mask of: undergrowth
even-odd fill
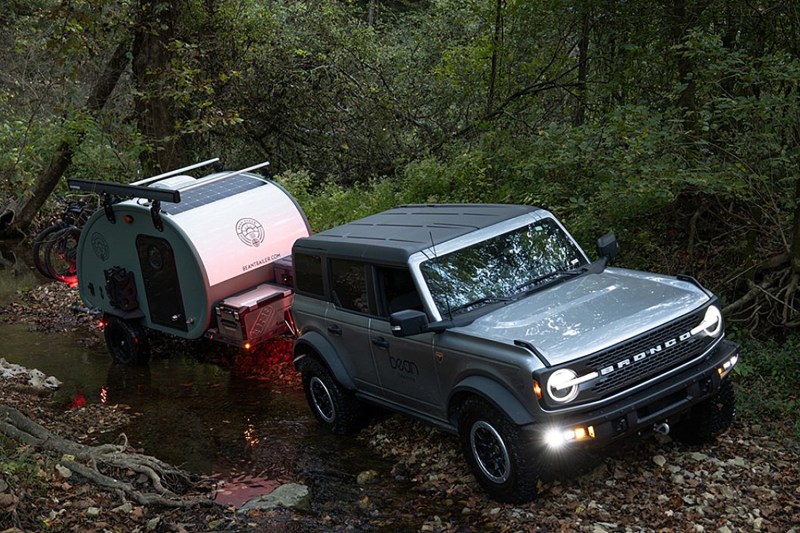
[[[800,375],[800,335],[792,335],[783,340],[769,339],[765,340],[737,339],[742,345],[739,362],[734,372],[737,388],[737,407],[741,417],[752,423],[761,425],[772,434],[800,439],[800,381],[797,376]]]

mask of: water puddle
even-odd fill
[[[250,499],[270,492],[283,483],[298,482],[312,484],[316,499],[322,507],[336,504],[345,493],[358,497],[354,479],[359,471],[371,468],[388,471],[390,465],[375,455],[356,439],[334,436],[321,429],[311,415],[301,391],[296,387],[275,386],[274,382],[242,377],[218,366],[198,360],[193,353],[176,353],[153,358],[147,367],[132,367],[113,364],[103,344],[87,343],[81,334],[33,332],[26,324],[0,324],[0,356],[10,362],[37,369],[62,381],[63,385],[55,394],[54,402],[65,409],[98,402],[127,405],[136,416],[122,429],[131,445],[190,472],[210,476],[218,482],[213,499],[226,505],[239,506]],[[37,275],[20,265],[18,256],[13,266],[0,265],[0,309],[8,303],[19,289],[41,283]]]

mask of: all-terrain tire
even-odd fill
[[[703,444],[713,441],[716,436],[729,428],[735,419],[735,395],[733,386],[730,379],[723,381],[715,395],[692,407],[690,411],[673,429],[671,436],[677,441],[689,444]]]
[[[111,316],[105,316],[104,320],[106,324],[104,330],[104,335],[108,350],[113,360],[117,363],[131,365],[144,365],[149,361],[150,355],[149,345],[146,333],[141,324]]]
[[[494,500],[501,502],[514,503],[528,502],[537,496],[537,488],[542,477],[542,459],[540,447],[534,444],[521,428],[502,413],[485,401],[478,398],[470,398],[464,402],[459,411],[458,424],[459,438],[462,451],[477,480]]]
[[[327,367],[316,358],[311,357],[301,367],[303,388],[309,405],[316,419],[335,434],[349,434],[357,432],[365,425],[367,417],[365,407],[355,396],[353,392],[346,389],[333,377]]]

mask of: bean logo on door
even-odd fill
[[[238,236],[242,242],[249,246],[258,247],[264,241],[265,233],[263,225],[253,218],[241,218],[236,225],[236,231]]]

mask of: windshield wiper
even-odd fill
[[[525,293],[532,292],[550,284],[552,282],[562,279],[578,276],[588,271],[588,265],[583,265],[577,268],[566,270],[558,270],[530,280],[516,287],[514,290],[519,291],[533,286],[534,287]]]
[[[478,305],[483,304],[490,304],[494,303],[507,302],[513,299],[509,297],[487,296],[485,297],[479,298],[458,306],[453,308],[449,310],[450,314],[457,311],[468,308]]]

